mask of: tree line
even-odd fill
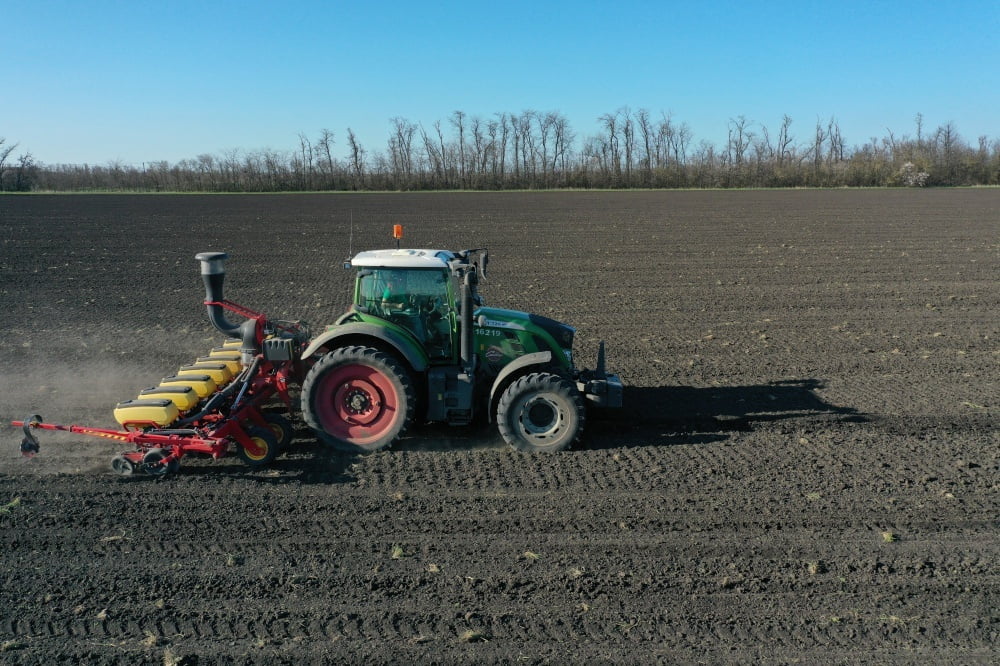
[[[952,121],[928,131],[920,114],[915,117],[915,134],[897,136],[894,132],[849,146],[834,117],[799,132],[788,114],[772,127],[739,116],[728,121],[726,141],[720,146],[704,140],[697,142],[689,125],[670,116],[624,107],[598,117],[598,131],[580,139],[563,113],[531,111],[477,116],[458,111],[428,127],[401,117],[392,118],[386,144],[378,150],[364,146],[350,127],[342,138],[325,128],[314,138],[300,132],[297,146],[284,150],[232,150],[171,162],[159,161],[136,165],[113,162],[103,165],[37,163],[29,151],[13,157],[18,146],[0,138],[0,191],[95,191],[255,192],[365,190],[452,190],[652,188],[844,187],[1000,185],[1000,140],[981,136],[972,144],[963,139]]]

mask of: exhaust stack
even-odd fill
[[[474,294],[477,281],[477,275],[474,269],[470,269],[465,274],[461,284],[460,297],[460,358],[463,370],[467,375],[472,375],[476,368],[476,358],[474,350],[473,320]]]
[[[233,324],[226,318],[223,306],[223,287],[225,279],[225,270],[224,263],[228,256],[226,252],[203,252],[196,255],[195,259],[201,263],[201,274],[206,291],[205,302],[209,318],[214,327],[225,335],[242,341],[241,351],[245,366],[258,353],[256,337],[256,320],[249,319],[240,324]]]

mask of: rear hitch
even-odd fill
[[[24,437],[20,445],[21,455],[28,458],[34,457],[40,451],[38,440],[30,430],[42,422],[42,417],[37,414],[32,414],[24,420],[22,427],[24,433]]]

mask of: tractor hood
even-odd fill
[[[474,318],[477,326],[482,328],[501,329],[509,331],[524,331],[537,335],[542,332],[542,337],[547,337],[558,346],[559,350],[572,350],[574,337],[576,331],[573,327],[544,316],[518,311],[487,307],[479,307],[474,312]]]

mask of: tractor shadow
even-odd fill
[[[624,406],[621,410],[599,410],[589,419],[585,446],[593,450],[626,446],[659,446],[675,444],[709,443],[725,440],[734,432],[753,430],[754,424],[791,420],[818,419],[837,422],[866,422],[868,418],[853,408],[834,405],[823,400],[816,392],[824,387],[824,383],[817,379],[775,381],[758,385],[711,387],[665,386],[655,387],[625,387]]]
[[[736,432],[753,430],[754,425],[781,421],[868,422],[868,417],[854,408],[838,406],[825,401],[815,392],[825,387],[818,379],[776,381],[757,385],[700,388],[684,386],[625,387],[623,409],[590,410],[581,448],[591,450],[633,447],[710,444],[727,440]],[[250,469],[233,456],[216,461],[186,457],[180,474],[213,477],[253,478],[255,482],[270,484],[341,484],[354,482],[352,467],[359,459],[359,455],[338,452],[318,441],[310,429],[297,421],[293,441],[287,452],[265,469]],[[478,423],[470,426],[453,427],[442,424],[416,424],[388,453],[507,449],[494,424]]]
[[[624,408],[618,409],[590,410],[580,449],[596,450],[627,447],[709,444],[727,440],[735,432],[752,430],[755,424],[790,420],[819,419],[838,422],[866,422],[868,418],[853,408],[834,405],[823,400],[815,391],[825,388],[823,382],[816,379],[774,381],[758,385],[696,388],[683,386],[625,387]],[[391,450],[421,452],[461,450],[507,449],[494,424],[478,423],[472,426],[452,427],[441,424],[417,425]]]

